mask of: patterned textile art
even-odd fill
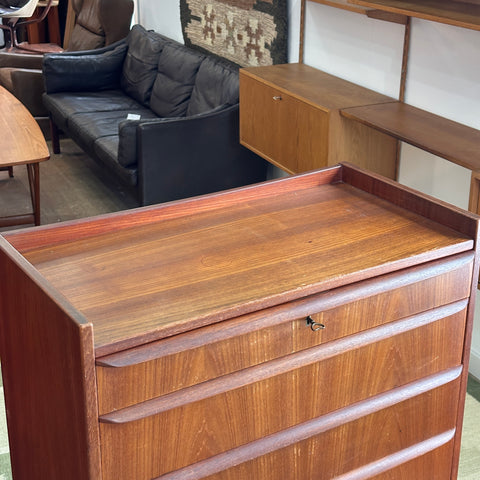
[[[287,16],[287,0],[180,0],[181,23],[185,44],[193,48],[225,58],[241,66],[254,66],[287,63]]]

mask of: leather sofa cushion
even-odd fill
[[[44,103],[59,128],[64,129],[69,118],[76,113],[94,113],[96,112],[127,111],[132,113],[142,106],[133,99],[123,94],[122,90],[105,90],[97,92],[56,93],[42,96]]]
[[[84,140],[83,147],[88,150],[91,150],[96,139],[106,136],[113,135],[118,135],[118,126],[121,121],[127,118],[128,113],[135,113],[144,116],[151,115],[150,111],[145,108],[134,111],[122,111],[100,112],[78,113],[71,116],[68,120],[69,129],[73,137]]]
[[[197,74],[191,97],[186,114],[188,116],[194,115],[206,112],[221,105],[233,105],[239,102],[239,79],[238,68],[221,61],[212,57],[207,57],[202,63]]]
[[[101,111],[136,110],[142,106],[139,103],[127,96],[120,90],[106,90],[98,92],[57,93],[48,95],[44,100],[48,104],[53,107],[58,106],[61,110],[64,116],[68,117],[76,113],[84,113]]]
[[[117,162],[124,167],[131,167],[137,165],[137,128],[140,123],[144,124],[149,121],[155,121],[153,122],[162,121],[150,110],[141,116],[141,119],[137,120],[122,119],[118,124],[118,133],[119,139],[118,156]]]
[[[110,89],[119,87],[119,80],[124,63],[127,51],[127,45],[122,43],[108,51],[102,51],[89,55],[82,56],[77,54],[77,52],[69,53],[47,54],[43,63],[43,69],[45,81],[45,89],[47,93],[56,92],[95,91]]]
[[[113,173],[115,177],[123,183],[133,187],[137,185],[137,165],[127,168],[120,165],[117,160],[117,154],[119,146],[119,139],[118,135],[108,135],[110,136],[99,137],[95,142],[93,146],[93,154],[107,167],[108,175]]]
[[[123,70],[120,82],[123,91],[145,106],[149,104],[153,84],[156,78],[159,56],[167,42],[165,38],[153,32],[149,32],[139,25],[135,25],[130,32],[127,38],[128,50],[123,66]]]
[[[189,102],[195,82],[197,72],[205,56],[193,50],[188,49],[181,45],[172,42],[166,45],[161,52],[158,66],[158,70],[152,92],[150,102],[150,107],[159,117],[181,117],[186,115]]]

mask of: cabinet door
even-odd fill
[[[328,113],[295,98],[283,92],[249,77],[241,74],[240,91],[240,139],[241,143],[289,173],[297,173],[322,167],[327,165],[328,142]]]

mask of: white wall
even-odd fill
[[[307,1],[306,12],[305,63],[390,96],[398,97],[403,46],[404,26],[370,19],[365,16]],[[480,129],[480,32],[412,18],[410,59],[407,80],[406,99],[408,103],[467,125]],[[470,180],[470,171],[408,145],[403,145],[400,166],[400,182],[464,208],[468,208],[468,195]],[[158,0],[139,0],[139,21],[147,28],[153,29],[182,42],[179,7],[179,0],[161,0],[161,9]],[[298,61],[300,10],[300,0],[289,0],[289,22],[290,32],[289,49],[290,61]],[[478,297],[470,371],[480,379],[480,299]]]
[[[170,38],[174,39],[183,43],[183,38],[181,30],[179,0],[137,0],[140,22],[145,28],[155,30]]]

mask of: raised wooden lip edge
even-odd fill
[[[433,203],[443,210],[451,212],[454,217],[465,217],[476,223],[480,216],[459,208],[382,176],[353,165],[347,162],[321,169],[225,191],[150,206],[142,207],[91,217],[18,230],[3,232],[0,236],[4,237],[11,245],[23,254],[42,247],[57,245],[106,233],[154,223],[159,221],[214,209],[219,209],[254,199],[267,198],[278,194],[296,191],[326,184],[345,183],[371,194],[404,208],[410,209],[411,198],[416,197],[424,207]],[[438,223],[456,229],[445,222],[441,214],[432,216],[418,206],[413,211]],[[465,230],[461,228],[458,231],[475,239],[471,229]],[[358,179],[367,179],[368,187],[362,184]],[[383,192],[379,188],[382,184],[386,187]],[[74,234],[70,233],[73,226]]]
[[[326,184],[340,183],[342,179],[342,168],[340,164],[328,168],[294,176],[271,180],[261,183],[205,195],[155,205],[136,208],[87,218],[9,232],[1,234],[7,241],[23,254],[36,249],[52,245],[57,245],[75,240],[87,238],[106,233],[154,223],[163,220],[176,218],[186,215],[208,211],[212,209],[219,209],[248,202],[254,199],[266,198],[283,193],[296,191]],[[74,234],[68,233],[76,226]]]
[[[341,164],[344,168],[342,178],[344,182],[382,199],[454,230],[467,236],[476,242],[480,225],[480,215],[460,208],[449,203],[377,174],[345,162]]]

